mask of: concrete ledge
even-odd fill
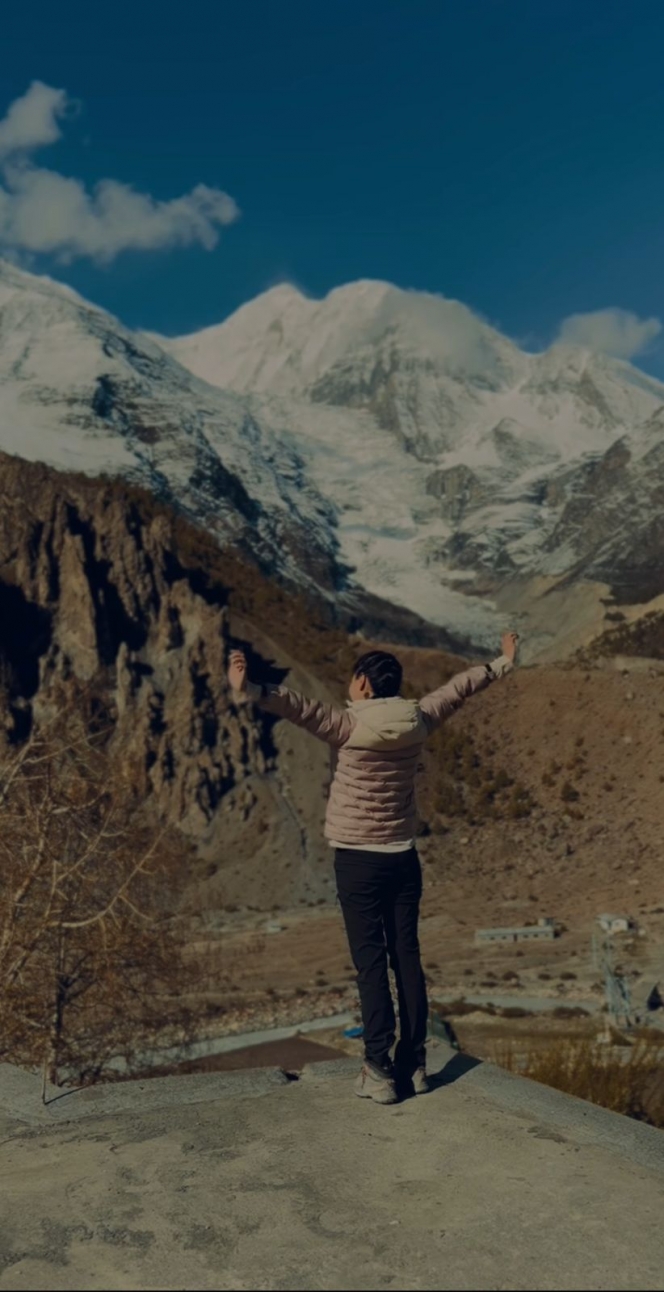
[[[307,1081],[321,1081],[333,1078],[343,1078],[347,1079],[357,1076],[360,1066],[358,1059],[340,1055],[339,1060],[328,1060],[306,1064],[300,1075],[300,1080]]]
[[[0,1064],[0,1112],[6,1117],[35,1127],[101,1116],[116,1116],[225,1100],[240,1100],[268,1095],[283,1087],[329,1083],[351,1083],[358,1070],[358,1059],[340,1055],[339,1059],[308,1064],[294,1083],[279,1069],[259,1069],[229,1073],[192,1074],[113,1083],[72,1090],[48,1086],[45,1106],[41,1099],[41,1078],[9,1064]],[[531,1133],[567,1142],[610,1149],[633,1163],[664,1174],[664,1133],[646,1125],[532,1081],[511,1074],[490,1063],[481,1062],[452,1048],[446,1041],[436,1040],[429,1042],[429,1062],[433,1091],[457,1084],[467,1097],[484,1100],[538,1125]]]
[[[481,1289],[633,1292],[662,1289],[661,1215],[664,1204],[664,1134],[496,1069],[439,1043],[431,1046],[432,1093],[386,1109],[352,1097],[353,1059],[313,1065],[295,1082],[274,1071],[163,1078],[66,1093],[41,1109],[39,1077],[4,1067],[0,1076],[0,1292],[46,1287],[52,1292],[87,1292],[94,1287],[142,1292],[188,1288],[224,1292],[261,1288],[264,1292],[416,1289],[420,1292],[477,1292]]]
[[[0,1113],[7,1117],[30,1122],[49,1121],[42,1102],[42,1082],[39,1077],[12,1064],[0,1063]]]
[[[151,1111],[158,1108],[212,1102],[222,1099],[239,1099],[265,1095],[290,1083],[285,1074],[277,1069],[255,1069],[247,1072],[196,1074],[120,1082],[75,1089],[65,1089],[49,1086],[46,1092],[46,1104],[42,1104],[42,1083],[40,1077],[8,1064],[0,1064],[0,1112],[25,1122],[39,1125],[90,1117]]]
[[[664,1173],[664,1133],[647,1125],[528,1079],[511,1074],[493,1064],[477,1060],[456,1050],[446,1042],[438,1040],[429,1043],[429,1066],[433,1091],[460,1082],[467,1094],[479,1096],[529,1121],[539,1123],[529,1132],[559,1142],[569,1142],[610,1149],[636,1164]],[[358,1072],[358,1060],[342,1058],[335,1062],[312,1063],[303,1069],[301,1080],[308,1081],[349,1080]]]
[[[546,1131],[554,1130],[578,1144],[607,1148],[636,1164],[664,1173],[664,1132],[635,1120],[522,1077],[516,1076],[490,1063],[473,1061],[450,1050],[449,1057],[438,1078],[438,1085],[447,1085],[462,1078],[469,1093],[477,1092],[501,1107],[531,1121],[535,1118],[542,1123],[541,1129],[543,1138]],[[453,1073],[456,1065],[458,1074]]]

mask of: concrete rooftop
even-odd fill
[[[277,1071],[165,1078],[70,1093],[52,1090],[46,1110],[39,1103],[39,1079],[9,1066],[0,1067],[0,1289],[13,1289],[485,1289],[664,1289],[664,1134],[460,1056],[440,1042],[432,1053],[432,1068],[442,1070],[432,1095],[384,1109],[354,1098],[349,1086],[356,1065],[347,1060],[314,1065],[292,1083]]]

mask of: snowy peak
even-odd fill
[[[523,388],[527,392],[542,395],[549,393],[569,393],[596,407],[608,423],[625,423],[641,417],[648,406],[661,405],[664,399],[664,385],[627,362],[568,345],[556,344],[544,352],[529,357],[529,377]]]
[[[364,363],[368,355],[398,354],[403,362],[444,377],[490,389],[519,389],[536,394],[567,390],[576,392],[582,382],[611,383],[617,393],[627,386],[662,401],[664,386],[625,362],[558,342],[542,353],[528,354],[458,301],[422,291],[407,291],[382,281],[362,280],[334,289],[321,300],[312,299],[287,282],[271,289],[242,307],[222,323],[181,338],[154,337],[162,347],[202,379],[221,387],[254,394],[305,395],[331,372]]]
[[[22,270],[10,262],[0,258],[0,306],[17,293],[25,294],[47,300],[78,304],[80,307],[102,313],[97,307],[89,303],[72,288],[47,276],[38,276]]]
[[[159,340],[163,347],[198,376],[214,384],[244,392],[302,395],[336,369],[357,362],[358,354],[399,352],[447,372],[474,375],[486,381],[518,364],[519,350],[460,303],[426,293],[404,291],[387,283],[365,280],[332,290],[321,302],[310,299],[289,285],[278,286],[240,309],[228,321],[188,337]]]
[[[555,345],[542,354],[528,355],[461,303],[423,292],[404,291],[384,282],[360,281],[335,290],[318,302],[286,285],[265,293],[218,326],[189,337],[159,343],[181,363],[209,383],[246,394],[281,398],[369,413],[376,423],[422,460],[436,461],[441,454],[451,454],[449,466],[473,457],[467,464],[482,468],[501,464],[492,439],[494,428],[509,421],[514,442],[524,441],[524,467],[533,463],[533,445],[548,460],[570,461],[586,452],[602,452],[618,432],[646,420],[664,400],[664,388],[630,366],[571,346]],[[509,451],[513,467],[518,466],[518,452]]]

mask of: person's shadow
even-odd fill
[[[431,1037],[441,1040],[453,1047],[456,1052],[448,1058],[438,1072],[429,1073],[429,1084],[432,1092],[455,1082],[481,1064],[481,1060],[469,1054],[463,1052],[459,1047],[459,1042],[451,1023],[446,1019],[434,1013],[430,1020],[430,1031]]]
[[[462,1052],[457,1052],[448,1060],[438,1072],[429,1074],[429,1084],[432,1092],[436,1090],[454,1083],[476,1067],[481,1065],[481,1060]]]

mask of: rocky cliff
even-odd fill
[[[130,777],[137,808],[179,831],[197,859],[192,875],[192,900],[197,910],[314,903],[331,895],[331,872],[321,827],[329,775],[328,750],[304,734],[234,702],[225,682],[226,650],[234,641],[248,649],[254,676],[280,681],[287,673],[293,685],[322,698],[341,697],[340,685],[367,639],[375,634],[437,646],[446,634],[375,598],[352,599],[300,594],[266,574],[235,546],[222,547],[214,537],[164,501],[118,477],[97,479],[0,454],[0,704],[4,744],[17,744],[56,714],[83,705],[90,726],[106,731],[110,776],[119,765]]]
[[[84,704],[92,725],[108,727],[109,776],[118,758],[130,771],[138,809],[146,806],[156,819],[177,827],[193,845],[198,859],[194,877],[207,879],[206,901],[215,906],[241,901],[309,900],[321,894],[316,875],[322,852],[319,830],[323,788],[327,772],[322,750],[309,751],[308,774],[315,774],[318,793],[295,802],[290,791],[289,753],[280,749],[281,734],[250,708],[235,706],[225,681],[225,656],[232,632],[242,635],[248,624],[243,616],[261,585],[260,576],[145,494],[122,483],[56,473],[45,467],[0,455],[0,665],[5,744],[21,742],[35,724],[42,725],[57,711]],[[266,623],[246,632],[254,644],[266,633]],[[229,607],[233,585],[241,591],[238,614]],[[255,654],[254,667],[266,670],[269,662]]]

